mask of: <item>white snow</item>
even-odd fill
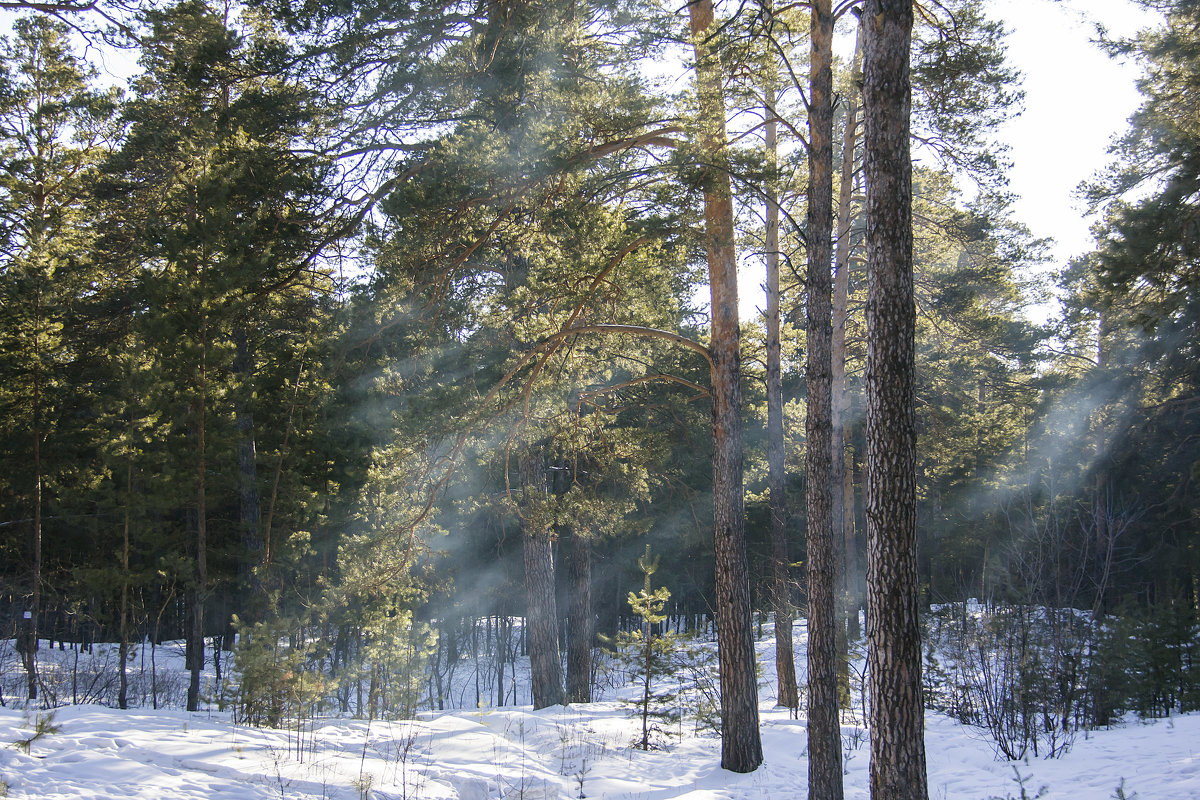
[[[740,776],[719,768],[720,742],[712,736],[696,736],[685,724],[664,750],[645,752],[630,747],[641,726],[621,699],[534,711],[527,706],[425,713],[412,722],[323,718],[286,731],[235,726],[226,712],[139,709],[122,711],[91,704],[57,708],[51,722],[59,729],[32,742],[25,754],[15,743],[31,736],[38,709],[0,708],[0,797],[52,800],[154,800],[363,799],[492,800],[502,798],[602,798],[640,800],[806,797],[806,724],[773,707],[773,640],[763,639],[757,648],[764,675],[760,690],[765,763],[756,772]],[[1061,759],[1001,762],[981,733],[940,715],[929,714],[926,735],[930,798],[979,800],[1040,795],[1046,798],[1094,798],[1137,797],[1143,800],[1195,800],[1200,797],[1200,714],[1180,715],[1081,735]],[[847,723],[843,728],[846,800],[869,797],[867,737],[861,728]],[[797,664],[804,673],[803,623],[797,627]]]

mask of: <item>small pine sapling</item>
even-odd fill
[[[41,739],[60,732],[61,727],[54,723],[55,712],[51,711],[45,714],[37,714],[29,725],[33,730],[29,736],[18,740],[14,743],[18,750],[29,756],[33,744]]]
[[[280,728],[287,720],[295,720],[298,726],[324,697],[328,689],[328,679],[314,668],[312,648],[296,633],[302,628],[298,620],[283,618],[243,625],[234,617],[241,634],[235,650],[233,680],[228,684],[223,702],[233,706],[235,721],[242,724]]]
[[[628,601],[632,609],[642,620],[642,630],[622,637],[622,649],[636,655],[642,686],[642,698],[637,703],[642,722],[641,739],[634,744],[638,749],[649,750],[653,745],[651,738],[653,734],[662,732],[658,725],[651,723],[651,717],[664,720],[674,713],[668,709],[675,695],[653,695],[652,686],[655,679],[669,672],[673,653],[676,647],[675,637],[668,633],[653,634],[653,626],[666,620],[663,610],[671,592],[665,587],[652,590],[652,575],[658,569],[659,557],[652,557],[648,544],[644,555],[638,559],[638,565],[644,576],[643,588],[637,593],[628,593]]]

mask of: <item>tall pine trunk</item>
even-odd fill
[[[863,85],[868,282],[867,321],[866,513],[868,546],[868,618],[867,623],[871,745],[870,779],[872,800],[926,800],[928,794],[925,759],[916,558],[915,432],[913,391],[915,318],[912,249],[910,126],[911,92],[909,65],[913,10],[910,0],[870,0],[863,11],[866,30]]]
[[[1092,609],[1092,619],[1098,622],[1105,612],[1105,596],[1111,573],[1114,545],[1110,523],[1108,471],[1106,465],[1108,458],[1108,408],[1102,404],[1096,409],[1093,420],[1095,457],[1092,513],[1095,555],[1092,578],[1095,588]],[[1097,323],[1096,356],[1096,371],[1101,374],[1110,366],[1109,337],[1112,333],[1109,314],[1101,310]]]
[[[206,488],[207,466],[206,440],[207,392],[207,344],[205,324],[202,320],[200,336],[200,360],[194,414],[196,445],[195,488],[196,514],[195,519],[195,586],[191,594],[191,614],[189,640],[191,657],[189,686],[187,697],[187,711],[198,711],[201,677],[204,660],[204,610],[207,580],[207,497]]]
[[[833,216],[832,191],[832,136],[833,128],[832,49],[833,19],[830,0],[814,0],[810,7],[811,35],[809,123],[809,169],[806,302],[807,386],[806,441],[808,564],[808,766],[809,796],[832,800],[842,798],[841,740],[838,713],[835,602],[836,561],[832,521],[831,299],[832,238]]]
[[[128,682],[127,665],[129,646],[129,597],[131,576],[130,571],[133,483],[134,421],[132,405],[129,412],[128,441],[129,451],[126,462],[125,495],[122,536],[122,550],[121,561],[122,565],[119,633],[119,679],[118,708],[127,709]]]
[[[732,188],[729,176],[722,69],[713,37],[716,33],[712,0],[696,0],[687,6],[696,62],[704,201],[705,232],[711,299],[711,328],[713,443],[713,496],[716,609],[721,696],[722,742],[722,767],[735,772],[751,772],[761,764],[762,756],[745,537],[740,371],[740,337]]]
[[[35,300],[34,361],[32,417],[33,507],[30,603],[27,612],[29,616],[24,633],[25,643],[22,652],[27,680],[27,696],[30,702],[38,698],[38,686],[36,656],[39,644],[39,622],[41,606],[42,553],[42,520],[43,468],[41,454],[42,424],[41,393],[41,358],[40,339],[41,317],[41,296],[39,291]]]
[[[47,292],[51,286],[49,268],[45,263],[48,234],[47,221],[50,217],[50,204],[46,187],[51,183],[46,172],[46,165],[52,145],[49,133],[39,121],[35,126],[33,162],[33,185],[30,198],[31,211],[26,244],[27,253],[25,269],[33,273],[33,307],[30,429],[32,437],[33,500],[31,540],[31,577],[29,615],[24,634],[25,646],[20,648],[26,672],[28,701],[36,700],[38,695],[37,656],[40,635],[41,591],[43,564],[43,499],[45,475],[42,454],[42,441],[49,427],[46,421],[43,395],[47,377],[43,370],[44,346],[42,337],[49,321],[45,317],[49,314]],[[43,104],[38,102],[38,115],[44,110]]]
[[[595,634],[591,597],[591,542],[586,536],[576,532],[569,539],[568,576],[570,595],[567,629],[568,633],[566,687],[567,701],[573,703],[591,703],[592,647]]]
[[[530,658],[532,699],[535,709],[565,703],[562,673],[556,602],[556,586],[551,531],[538,504],[543,500],[535,495],[547,493],[546,467],[540,449],[528,446],[522,450],[519,467],[525,511],[522,521],[527,608],[526,627],[527,645]]]
[[[846,382],[846,343],[849,302],[849,277],[853,235],[853,191],[856,181],[855,157],[859,132],[859,96],[852,87],[845,96],[846,118],[842,146],[837,220],[838,221],[832,318],[831,374],[832,378],[832,439],[834,448],[832,467],[834,538],[840,538],[839,565],[842,578],[838,617],[844,620],[844,627],[839,621],[839,690],[843,707],[849,705],[849,668],[848,641],[860,636],[858,611],[861,600],[858,588],[858,565],[854,507],[851,432],[847,424],[849,397]],[[859,22],[853,59],[853,85],[861,79],[860,60],[864,28]]]
[[[798,712],[799,698],[793,651],[793,618],[787,524],[785,455],[785,434],[783,412],[781,325],[781,307],[779,257],[780,212],[777,177],[778,159],[776,107],[778,94],[773,66],[768,63],[764,91],[769,106],[766,110],[765,152],[768,169],[766,189],[766,364],[767,414],[767,450],[770,511],[770,537],[772,556],[772,599],[776,648],[777,704]],[[769,1],[766,13],[773,14]]]
[[[240,567],[244,595],[242,607],[239,611],[243,621],[257,621],[265,611],[260,566],[263,556],[263,543],[260,527],[261,508],[257,482],[257,462],[253,408],[253,361],[246,326],[240,325],[234,329],[235,353],[234,370],[237,374],[239,383],[235,416],[238,439],[239,526],[243,553]]]
[[[263,523],[261,539],[261,553],[258,566],[260,572],[259,583],[265,581],[267,572],[270,567],[272,551],[271,540],[272,528],[278,496],[284,461],[290,438],[294,428],[294,418],[299,399],[300,390],[305,367],[303,355],[299,361],[296,377],[293,383],[292,395],[282,441],[279,447],[272,479],[272,486],[266,509],[266,517]]]

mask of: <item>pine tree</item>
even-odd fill
[[[1190,445],[1197,431],[1194,405],[1200,383],[1200,286],[1196,268],[1200,260],[1200,202],[1200,124],[1195,111],[1200,88],[1197,78],[1200,13],[1192,2],[1141,2],[1165,15],[1163,23],[1127,39],[1106,42],[1112,54],[1134,58],[1146,68],[1139,86],[1144,98],[1125,135],[1113,147],[1114,164],[1083,188],[1094,209],[1103,211],[1095,252],[1069,266],[1060,279],[1069,292],[1066,324],[1076,365],[1091,363],[1077,378],[1076,389],[1062,398],[1065,405],[1095,409],[1089,416],[1091,457],[1077,495],[1092,508],[1093,546],[1102,554],[1124,549],[1129,561],[1114,579],[1114,596],[1144,592],[1157,600],[1184,598],[1200,616],[1200,563],[1195,548],[1179,540],[1162,543],[1160,531],[1188,529],[1197,512],[1194,449]],[[1147,510],[1125,535],[1125,545],[1116,543],[1122,509]],[[1107,605],[1097,585],[1096,611]]]
[[[551,519],[548,506],[550,489],[544,455],[535,443],[524,443],[519,458],[520,511],[524,553],[527,606],[528,646],[530,655],[533,705],[537,709],[565,703],[558,631],[559,617],[557,612]]]
[[[909,121],[911,102],[909,63],[913,8],[906,0],[873,0],[863,9],[866,22],[863,76],[865,167],[868,271],[867,456],[866,510],[868,545],[868,665],[870,686],[871,794],[875,800],[924,800],[927,796],[922,693],[920,632],[917,601],[915,447],[913,380],[915,308],[913,297],[911,200],[912,196]]]
[[[0,144],[4,155],[0,172],[0,217],[4,260],[0,268],[0,283],[5,317],[0,342],[0,367],[11,390],[0,396],[0,433],[8,451],[30,465],[18,471],[29,483],[10,485],[18,517],[30,520],[24,612],[27,616],[18,643],[26,671],[29,700],[37,699],[36,656],[44,577],[44,518],[47,505],[63,487],[56,486],[55,472],[74,472],[65,443],[78,431],[69,430],[72,400],[67,371],[80,354],[71,352],[67,328],[72,322],[72,308],[88,290],[90,278],[82,261],[88,235],[84,221],[90,170],[103,155],[107,122],[113,111],[113,96],[91,88],[95,73],[71,51],[67,26],[44,17],[19,18],[3,48],[3,91],[0,95]]]
[[[690,30],[695,53],[700,151],[703,164],[704,219],[712,313],[709,350],[712,362],[713,452],[713,500],[718,641],[722,692],[722,767],[735,772],[753,772],[762,762],[750,607],[744,519],[740,341],[733,199],[728,164],[723,78],[711,0],[695,0],[688,5]]]
[[[791,562],[788,554],[785,455],[785,440],[781,329],[782,317],[780,274],[780,232],[778,120],[780,93],[777,87],[778,71],[769,44],[763,71],[766,128],[764,146],[767,173],[765,189],[766,331],[767,450],[772,558],[772,600],[776,645],[777,695],[779,705],[798,711],[799,697],[794,660],[792,629],[793,625]],[[775,12],[769,2],[764,8],[768,40],[775,36]]]
[[[833,297],[831,311],[832,334],[831,349],[832,507],[834,536],[840,537],[839,562],[842,579],[839,607],[845,618],[845,640],[859,636],[859,608],[861,604],[857,555],[852,446],[852,428],[849,423],[850,391],[847,382],[847,342],[851,289],[851,257],[856,236],[854,195],[859,173],[858,167],[860,99],[858,85],[861,81],[861,57],[863,26],[859,20],[856,24],[855,47],[848,84],[842,89],[845,100],[844,126],[840,144],[840,155]],[[848,650],[844,651],[839,647],[839,688],[849,680]]]
[[[651,729],[649,721],[651,714],[651,681],[662,674],[661,664],[656,664],[656,654],[660,656],[659,663],[662,655],[661,636],[657,648],[654,633],[654,626],[666,620],[663,608],[670,597],[670,591],[664,586],[651,591],[652,575],[657,571],[659,558],[651,558],[651,547],[647,544],[645,552],[638,560],[638,566],[644,576],[643,589],[638,593],[629,592],[628,601],[633,612],[642,619],[641,641],[636,643],[642,648],[639,656],[641,661],[643,690],[640,706],[642,733],[638,747],[643,750],[649,750],[651,746]]]
[[[811,8],[809,122],[809,189],[807,199],[806,354],[806,468],[808,551],[808,735],[810,795],[838,799],[842,797],[841,738],[838,716],[835,588],[837,577],[832,511],[832,324],[833,132],[832,44],[834,21],[830,0],[818,0]]]
[[[244,501],[255,477],[245,455],[233,470],[216,468],[232,457],[239,435],[228,422],[229,374],[237,374],[248,384],[249,353],[238,358],[238,342],[247,336],[251,316],[312,272],[311,264],[322,240],[322,169],[313,157],[294,150],[294,138],[307,131],[313,119],[311,96],[299,86],[273,78],[288,55],[281,39],[251,14],[237,31],[228,8],[213,8],[198,0],[147,14],[152,34],[126,115],[130,128],[126,144],[107,166],[108,246],[130,250],[142,265],[136,286],[143,307],[142,332],[166,382],[155,400],[177,424],[164,433],[177,464],[164,482],[186,500],[193,566],[189,599],[190,709],[198,704],[206,604],[212,588],[207,561],[212,546],[231,547],[231,531],[210,530],[210,506],[230,489],[224,482],[210,484],[210,477],[240,474]],[[253,512],[242,512],[240,536],[251,560],[262,560]],[[236,404],[243,453],[250,439],[244,398]]]

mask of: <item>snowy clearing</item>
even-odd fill
[[[418,798],[472,800],[578,798],[641,800],[803,797],[807,776],[805,723],[773,707],[773,640],[759,643],[765,764],[754,773],[739,776],[719,769],[719,740],[694,734],[684,723],[665,750],[645,752],[630,747],[641,729],[630,705],[619,698],[591,704],[532,711],[528,706],[425,713],[412,722],[323,718],[300,731],[257,729],[232,724],[229,713],[139,709],[124,711],[93,705],[58,708],[50,720],[56,729],[22,748],[18,743],[31,737],[38,713],[0,707],[0,796],[19,798],[117,800],[172,798],[195,800],[346,800]],[[926,718],[930,798],[979,800],[1040,795],[1047,798],[1112,798],[1121,796],[1146,800],[1195,800],[1200,797],[1200,713],[1128,724],[1079,737],[1064,758],[1013,763],[995,760],[993,748],[980,731],[933,713]],[[868,746],[861,727],[843,726],[847,799],[868,798]],[[802,622],[797,626],[798,664],[804,665]]]

